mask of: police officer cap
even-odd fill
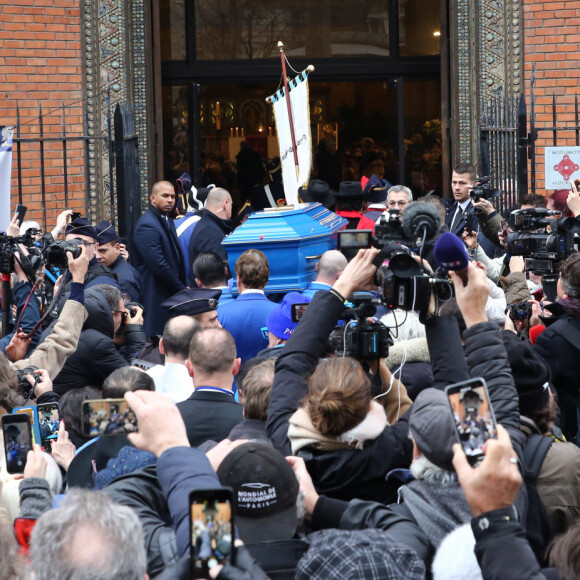
[[[177,316],[183,315],[192,316],[217,309],[219,297],[223,291],[220,290],[201,288],[189,288],[181,291],[164,301],[161,306],[168,309],[170,318]]]
[[[96,227],[98,243],[101,244],[106,244],[106,243],[118,240],[118,236],[116,231],[112,224],[107,220],[102,220]]]

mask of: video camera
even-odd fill
[[[371,323],[366,319],[376,314],[376,307],[373,303],[373,295],[369,292],[355,292],[348,300],[354,304],[354,308],[347,308],[340,319],[345,321],[345,325],[335,327],[329,338],[330,350],[337,356],[349,356],[361,360],[387,358],[389,346],[391,342],[389,329],[380,322]]]
[[[580,230],[580,224],[575,218],[555,219],[547,219],[551,216],[559,216],[560,212],[544,209],[531,208],[514,210],[510,215],[508,222],[511,229],[516,231],[508,234],[507,241],[507,249],[509,254],[526,258],[526,269],[543,276],[557,272],[557,265],[576,251],[574,234]]]
[[[514,210],[510,215],[508,222],[512,230],[517,230],[507,235],[507,252],[514,256],[521,256],[525,258],[526,269],[543,278],[544,292],[550,301],[556,300],[556,288],[559,264],[577,250],[576,234],[580,233],[580,223],[577,219],[570,217],[562,219],[547,219],[551,216],[559,216],[561,212],[539,208]]]
[[[0,232],[0,273],[5,274],[9,274],[13,272],[15,259],[17,259],[28,278],[33,278],[38,270],[42,267],[43,263],[40,253],[34,246],[35,242],[34,237],[29,230],[24,235],[16,237],[9,236]],[[29,254],[27,257],[19,246],[24,245],[28,250]]]
[[[401,220],[398,210],[389,210],[388,221],[384,213],[375,229],[375,235],[369,230],[345,230],[338,233],[338,249],[358,250],[374,246],[382,251],[374,261],[378,269],[375,279],[381,302],[390,308],[420,311],[423,318],[428,309],[432,288],[438,301],[444,302],[452,297],[452,287],[448,281],[435,276],[414,259],[414,254],[422,255],[426,246],[434,242],[439,233],[441,218],[436,208],[431,204],[420,202],[413,202],[406,209]]]
[[[469,195],[473,202],[478,202],[482,199],[490,200],[494,198],[499,198],[502,190],[494,189],[490,183],[491,178],[489,175],[484,177],[480,177],[476,179]]]

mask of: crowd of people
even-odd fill
[[[0,463],[0,578],[141,579],[145,578],[298,579],[571,579],[580,578],[580,435],[579,431],[580,255],[576,249],[552,259],[553,276],[538,271],[537,262],[507,252],[510,229],[489,198],[472,198],[476,169],[466,162],[455,166],[451,181],[453,200],[415,193],[405,185],[390,185],[379,175],[338,183],[336,190],[316,178],[299,194],[304,202],[318,202],[346,220],[348,229],[381,231],[420,212],[436,217],[436,233],[413,260],[430,279],[448,280],[454,297],[441,298],[433,287],[418,311],[391,308],[380,296],[377,269],[389,266],[385,247],[326,251],[319,259],[309,286],[283,294],[269,294],[270,266],[267,254],[251,246],[232,264],[221,241],[234,230],[231,194],[223,187],[195,188],[189,183],[158,182],[152,187],[149,206],[137,223],[129,253],[108,220],[96,225],[64,210],[51,234],[53,243],[63,234],[68,266],[58,272],[47,264],[31,275],[25,246],[16,254],[12,277],[13,327],[0,342],[0,414],[8,416],[19,409],[52,404],[41,419],[50,432],[50,445],[33,444],[21,474],[7,472],[16,439],[4,435]],[[530,209],[547,232],[554,232],[565,209],[572,238],[580,215],[580,195],[574,183],[565,196],[520,196],[519,208]],[[389,327],[390,341],[387,356],[344,356],[347,335],[365,319],[366,329]],[[439,236],[452,233],[471,259],[464,269],[443,271],[434,247]],[[46,237],[37,224],[14,219],[7,234]],[[361,295],[376,305],[356,322],[349,318]],[[484,385],[449,397],[445,388],[477,378]],[[186,194],[183,212],[174,218],[179,189]]]

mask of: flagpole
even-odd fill
[[[299,179],[299,166],[293,120],[290,98],[290,93],[288,84],[288,80],[286,72],[286,63],[283,43],[280,40],[277,45],[280,51],[283,81],[285,92],[289,123],[290,127],[290,132],[295,166],[297,179]]]

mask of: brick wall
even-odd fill
[[[552,96],[556,95],[557,126],[562,127],[574,125],[574,96],[580,92],[580,1],[552,1],[524,0],[525,84],[525,89],[529,108],[530,84],[533,66],[535,65],[535,82],[534,87],[536,128],[540,129],[536,146],[536,193],[545,194],[544,183],[544,164],[543,147],[553,146],[552,132],[542,131],[543,127],[553,126],[552,105]],[[574,130],[558,132],[557,146],[576,145]]]
[[[80,0],[14,0],[0,3],[0,125],[16,125],[16,106],[20,111],[20,137],[35,138],[39,137],[38,106],[42,106],[45,137],[62,136],[62,103],[66,106],[67,133],[83,135],[81,35]],[[61,142],[45,142],[45,182],[47,223],[52,226],[57,214],[65,207],[62,144]],[[21,143],[23,202],[28,208],[27,218],[36,219],[42,223],[40,154],[38,143]],[[85,212],[84,149],[80,142],[67,144],[69,207]],[[17,153],[14,145],[11,192],[13,205],[18,202]]]

